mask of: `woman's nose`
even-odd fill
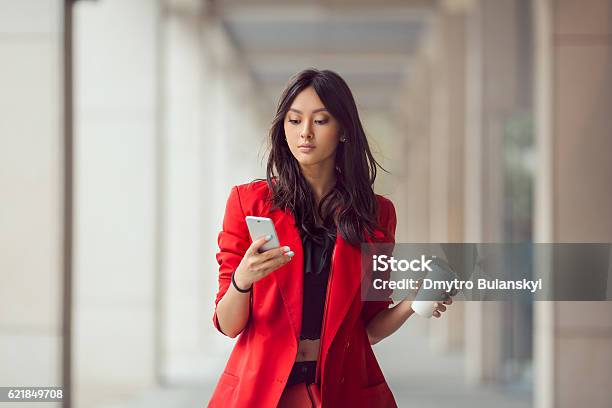
[[[307,138],[312,136],[312,128],[310,123],[308,122],[310,121],[304,121],[304,125],[302,129],[301,136],[303,138]]]

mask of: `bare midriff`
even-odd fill
[[[298,349],[296,358],[295,362],[310,361],[316,361],[318,357],[320,344],[320,339],[313,340],[305,339],[299,341],[298,345]]]

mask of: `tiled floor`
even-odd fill
[[[427,345],[426,339],[422,334],[422,322],[409,322],[399,332],[376,345],[374,349],[380,364],[399,406],[404,407],[432,408],[437,407],[469,408],[495,406],[497,408],[530,408],[532,404],[530,395],[524,391],[511,392],[500,388],[466,385],[463,376],[463,357],[459,354],[437,354],[431,351]],[[135,399],[118,404],[106,404],[96,408],[184,408],[205,407],[214,385],[212,381],[196,386],[154,390]]]
[[[472,386],[465,383],[464,376],[464,366],[463,357],[460,353],[448,354],[438,354],[430,350],[425,337],[421,335],[408,335],[404,331],[410,328],[410,321],[401,330],[401,335],[390,337],[373,347],[380,365],[400,407],[437,408],[438,407],[469,408],[483,407],[510,408],[528,408],[532,406],[531,395],[524,390],[516,390],[511,392],[500,387],[486,386]]]

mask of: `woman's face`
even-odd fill
[[[336,149],[339,142],[339,123],[326,109],[313,87],[307,87],[296,96],[285,117],[284,124],[284,130],[290,150],[300,165],[305,166],[319,165],[329,161],[334,162]]]

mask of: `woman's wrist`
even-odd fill
[[[401,309],[407,314],[407,317],[409,317],[416,312],[412,309],[413,300],[410,300],[406,298],[399,302],[397,306],[401,305]]]
[[[238,270],[237,270],[232,273],[232,284],[236,290],[242,293],[246,293],[251,291],[252,289],[252,283],[248,282],[244,282],[239,274],[237,274]]]

